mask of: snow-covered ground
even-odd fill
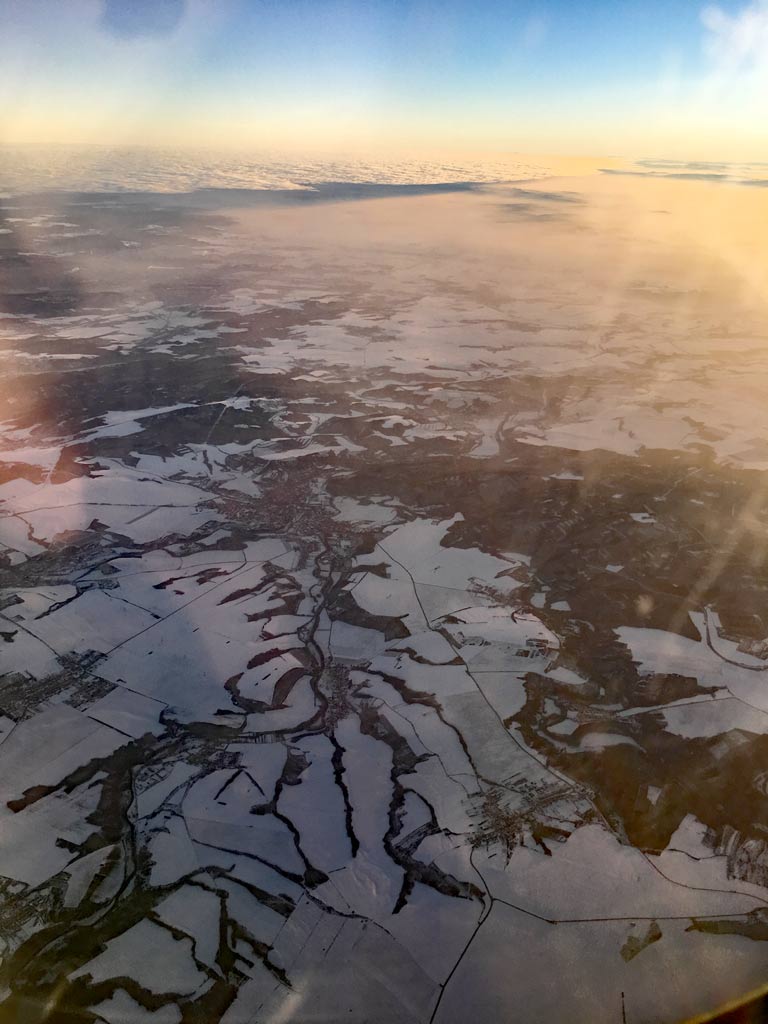
[[[338,167],[339,182],[365,174],[387,201],[327,189],[317,167],[301,167],[302,199],[219,211],[214,197],[13,198],[5,238],[61,268],[62,277],[0,303],[0,1000],[15,1020],[31,999],[60,1000],[107,1024],[284,1022],[667,1021],[711,1009],[764,980],[768,677],[762,651],[768,375],[759,267],[738,271],[737,218],[722,221],[735,279],[713,277],[710,252],[675,207],[673,184],[640,186],[619,178],[540,180],[546,169],[502,161],[495,167],[454,166],[452,182],[483,184],[403,198],[394,188],[413,176],[407,165]],[[296,187],[296,165],[189,166],[177,183]],[[762,210],[763,198],[720,188],[707,209]],[[444,180],[445,167],[422,167],[421,184]]]

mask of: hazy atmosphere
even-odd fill
[[[3,60],[0,69],[0,141],[8,143],[82,143],[306,150],[325,154],[438,150],[465,155],[515,151],[718,160],[768,160],[768,143],[763,125],[768,86],[768,9],[764,2],[703,5],[693,0],[510,2],[495,0],[183,0],[2,0]]]
[[[519,3],[419,0],[237,2],[233,0],[0,0],[0,858],[0,1024],[671,1024],[768,1020],[768,134],[768,6],[764,3]]]

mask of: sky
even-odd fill
[[[0,0],[0,143],[91,143],[334,153],[422,151],[560,153],[742,161],[768,160],[768,133],[764,128],[768,99],[768,0],[704,4],[692,0],[361,0]]]

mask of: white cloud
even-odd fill
[[[701,12],[701,21],[704,28],[703,47],[709,61],[708,71],[701,77],[694,95],[698,113],[711,120],[712,128],[721,132],[724,138],[739,135],[752,149],[754,159],[765,159],[765,113],[768,108],[768,0],[755,0],[730,12],[717,5],[709,5]]]
[[[768,0],[757,0],[733,14],[728,13],[718,6],[708,6],[702,13],[702,21],[708,33],[705,43],[707,51],[720,67],[734,72],[740,70],[762,70],[768,67]]]

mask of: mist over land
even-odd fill
[[[673,1022],[714,1009],[764,983],[767,892],[768,623],[765,612],[768,443],[766,170],[757,165],[598,161],[574,174],[552,159],[325,162],[148,153],[5,150],[0,156],[0,988],[9,1021],[54,1005],[60,1019],[108,1022],[483,1021]]]

